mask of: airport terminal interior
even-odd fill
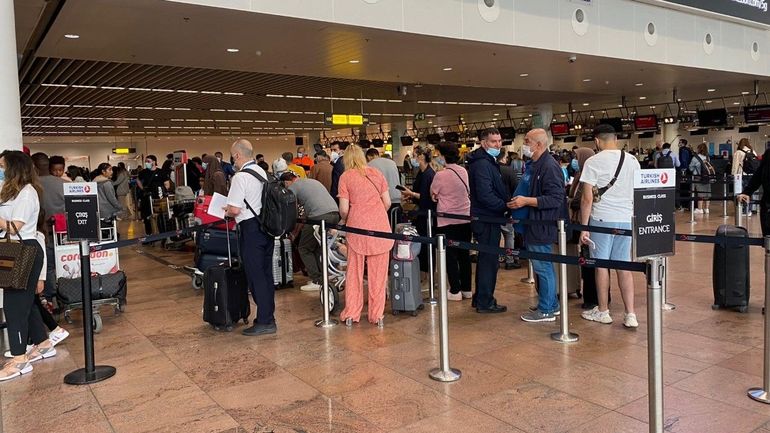
[[[28,317],[17,323],[20,294],[36,290],[9,283],[21,259],[8,256],[28,243],[0,242],[4,366],[0,379],[19,365],[17,377],[0,380],[0,432],[119,432],[267,433],[271,432],[770,433],[770,367],[770,328],[764,313],[770,286],[770,217],[761,184],[770,185],[770,13],[764,0],[0,0],[0,160],[4,184],[16,186],[14,162],[33,160],[39,176],[62,178],[64,211],[41,222],[49,271]],[[305,231],[302,220],[274,236],[265,217],[237,216],[238,255],[272,261],[272,282],[249,267],[229,266],[234,247],[213,203],[232,192],[235,180],[258,157],[275,190],[296,192],[301,209],[316,207],[290,182],[315,182],[337,213],[349,208],[349,229]],[[540,192],[539,158],[553,156],[565,183],[555,218],[497,210],[498,218],[480,210],[506,174]],[[377,174],[402,203],[370,218],[388,219],[385,231],[352,224],[354,213],[374,210],[353,204],[355,194],[373,193],[368,184],[347,188],[357,149],[395,162],[396,184]],[[353,279],[365,267],[355,245],[383,245],[383,236],[396,240],[388,250],[384,316],[379,323],[365,305],[359,322],[345,323],[354,299],[378,284],[370,274],[361,288]],[[624,184],[626,197],[592,191],[584,166],[612,174],[616,167],[587,163],[581,150],[601,151],[612,141],[640,166]],[[441,234],[442,217],[424,213],[432,195],[426,173],[435,171],[435,179],[454,183],[465,208],[468,242]],[[633,222],[610,229],[588,224],[591,238],[584,241],[577,229],[596,208],[618,199],[633,207]],[[447,264],[461,250],[473,250],[468,291],[449,293]],[[55,319],[47,342],[14,341],[13,329],[36,326],[39,315]],[[257,306],[247,287],[274,292],[275,321],[257,324]],[[600,268],[610,268],[610,323],[603,323],[597,296]],[[625,316],[618,275],[632,276],[636,317]],[[100,217],[105,194],[117,202],[112,218],[97,219],[90,185],[98,186]],[[591,257],[601,234],[625,253]],[[562,311],[545,308],[545,287],[555,288]],[[544,254],[532,240],[538,230],[554,234]],[[595,198],[575,200],[587,217],[574,210],[572,182]],[[230,320],[231,302],[251,309],[244,321]],[[308,241],[323,274],[317,279],[306,262]],[[513,222],[523,220],[508,237],[483,234]],[[254,234],[274,242],[273,257],[264,257]],[[489,307],[476,288],[497,284]],[[516,187],[500,203],[517,209]],[[141,184],[163,175],[156,194]],[[471,177],[441,177],[456,166]],[[411,290],[422,305],[410,304],[400,297]],[[481,178],[480,163],[501,174]],[[108,186],[126,175],[124,193]],[[330,186],[322,183],[320,166],[328,167]],[[225,251],[209,252],[217,235]],[[446,159],[448,148],[459,158],[458,167]],[[555,228],[564,217],[570,228],[558,234]],[[0,207],[2,222],[17,214]],[[366,271],[386,271],[369,260]],[[318,221],[299,210],[309,227]],[[44,188],[40,207],[51,206]],[[81,256],[78,239],[92,251]]]

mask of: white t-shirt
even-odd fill
[[[253,170],[265,179],[267,179],[267,175],[263,169],[254,162],[249,162],[242,167],[231,179],[231,184],[228,196],[227,204],[234,207],[240,208],[240,214],[234,218],[239,223],[255,217],[254,213],[245,205],[246,200],[258,216],[261,212],[263,183],[250,173],[241,173],[246,169]]]
[[[592,218],[608,222],[622,222],[631,223],[633,214],[633,198],[634,178],[635,174],[640,168],[639,162],[630,154],[626,152],[624,162],[615,184],[604,193],[598,203],[594,202],[591,214]],[[617,168],[620,157],[620,150],[604,150],[591,157],[585,162],[580,179],[581,182],[601,188],[609,184]]]
[[[21,237],[25,240],[36,240],[38,218],[40,210],[40,204],[37,192],[32,185],[27,184],[19,193],[16,198],[4,203],[0,203],[0,218],[7,221],[20,221],[24,223],[20,230]],[[5,237],[5,227],[0,227],[0,237]],[[18,238],[15,234],[11,236],[17,240]]]
[[[45,235],[41,232],[37,231],[36,234],[36,238],[43,252],[43,262],[40,274],[38,280],[41,281],[46,281],[47,263],[47,258],[45,242]]]

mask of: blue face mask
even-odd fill
[[[488,154],[494,158],[497,158],[501,152],[500,149],[494,148],[489,148],[485,150]]]
[[[417,159],[416,158],[412,158],[411,160],[411,164],[413,168],[415,168],[419,167],[419,163]]]
[[[579,171],[579,163],[577,159],[573,159],[571,163],[572,169],[575,171]]]
[[[4,168],[0,168],[0,182],[3,182],[5,179],[5,170]]]

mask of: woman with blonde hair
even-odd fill
[[[391,206],[388,185],[383,175],[377,170],[368,166],[363,150],[358,145],[351,145],[346,149],[344,161],[345,171],[340,177],[338,199],[339,197],[340,224],[360,229],[384,232],[391,232],[387,211]],[[368,322],[383,327],[385,295],[389,262],[389,253],[393,245],[393,240],[366,236],[350,233],[347,235],[348,255],[348,266],[346,274],[345,307],[340,316],[347,326],[359,321],[363,307],[363,282],[364,266],[366,265],[368,280]]]

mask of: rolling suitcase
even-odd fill
[[[234,250],[238,241],[237,236],[235,231],[216,229],[211,228],[204,231],[198,235],[196,241],[199,254],[205,254],[222,256],[227,255],[228,249]],[[228,247],[228,239],[230,244]]]
[[[276,289],[287,288],[293,288],[293,273],[292,252],[291,239],[285,238],[275,238],[275,241],[273,257],[273,271],[274,285]]]
[[[392,314],[396,315],[402,312],[408,312],[416,317],[418,310],[423,309],[422,294],[420,280],[420,266],[419,255],[422,245],[416,242],[396,241],[393,248],[389,268],[389,292]],[[396,233],[403,234],[416,235],[416,229],[410,224],[397,224]]]
[[[732,244],[727,245],[716,243],[714,247],[712,272],[713,278],[714,303],[712,309],[727,308],[734,308],[743,313],[748,312],[750,289],[749,246]],[[748,231],[744,228],[731,225],[720,225],[716,233],[716,237],[748,238]]]
[[[195,263],[195,267],[200,271],[205,273],[210,267],[228,262],[228,257],[216,254],[208,254],[205,253],[197,255]]]
[[[203,277],[204,291],[203,320],[211,325],[216,330],[231,331],[236,323],[241,320],[247,324],[250,313],[250,305],[248,295],[248,285],[245,273],[239,262],[233,265],[231,251],[228,251],[227,262],[209,267],[205,272]]]

